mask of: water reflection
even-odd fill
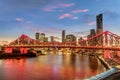
[[[24,58],[17,60],[19,59],[14,59],[0,60],[0,80],[77,80],[75,79],[84,80],[82,79],[87,78],[95,75],[104,71],[105,71],[105,69],[98,60],[94,57],[90,57],[85,55],[81,55],[77,54],[78,55],[72,54],[74,55],[53,54],[49,55],[41,56],[35,58],[31,58],[27,59],[28,58]]]
[[[93,56],[89,56],[89,64],[90,68],[94,70],[98,69],[98,59],[97,58]]]

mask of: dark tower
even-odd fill
[[[63,30],[62,33],[62,42],[65,42],[65,38],[66,34],[65,36],[65,30]]]
[[[103,18],[102,14],[98,14],[100,15],[97,15],[96,19],[97,25],[97,32],[96,30],[97,34],[104,32],[103,31]]]
[[[39,41],[40,37],[39,39],[40,33],[37,32],[35,36],[37,41],[38,39]]]
[[[90,37],[97,35],[96,34],[95,29],[91,29],[90,32]],[[94,40],[93,38],[91,42],[90,40],[90,45],[93,46],[97,45],[96,44],[96,40],[97,40],[95,37]]]
[[[104,33],[103,32],[103,18],[102,14],[98,14],[100,15],[97,15],[96,19],[97,25],[96,34]],[[101,36],[97,38],[97,45],[102,46],[103,44],[103,37]]]
[[[95,36],[96,34],[95,29],[91,29],[90,32],[90,36]]]
[[[52,42],[54,42],[54,36],[50,36],[51,43]]]

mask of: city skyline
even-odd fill
[[[120,14],[119,7],[120,1],[116,0],[117,1],[109,0],[86,0],[82,1],[82,0],[77,1],[71,0],[44,0],[46,1],[38,0],[31,1],[23,0],[10,0],[12,1],[6,0],[0,0],[0,6],[1,10],[0,15],[0,27],[1,25],[0,34],[0,39],[2,40],[6,40],[11,41],[15,39],[21,35],[21,34],[25,34],[31,36],[29,37],[35,38],[35,33],[38,32],[42,33],[46,33],[47,36],[52,36],[50,35],[62,37],[61,36],[61,34],[63,29],[67,31],[68,34],[74,32],[81,32],[89,30],[94,28],[95,30],[96,28],[96,15],[103,13],[103,23],[104,31],[106,30],[110,30],[110,31],[119,35],[120,33],[119,31],[120,27],[119,28]]]

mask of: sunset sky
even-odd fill
[[[39,31],[41,33],[45,33],[47,37],[48,36],[52,35],[61,37],[61,32],[64,28],[68,33],[82,32],[80,33],[88,31],[93,28],[96,28],[96,15],[103,13],[104,21],[104,31],[107,30],[108,30],[119,35],[120,35],[120,0],[0,0],[0,40],[8,40],[10,41],[15,39],[21,35],[22,34],[26,34],[33,38],[35,38],[35,33]]]

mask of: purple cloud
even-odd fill
[[[75,3],[70,3],[66,4],[62,3],[63,4],[53,5],[55,6],[50,6],[43,8],[43,12],[44,11],[48,12],[55,11],[55,9],[61,8],[65,8],[70,7],[75,5]]]
[[[63,4],[65,3],[59,5],[62,7],[70,7],[75,5],[75,3]]]
[[[68,13],[66,13],[61,15],[60,15],[59,19],[69,18],[73,16],[72,15]]]
[[[74,20],[76,20],[80,17],[75,17],[77,16],[71,18]]]
[[[47,12],[55,11],[53,10],[59,7],[58,6],[50,6],[43,9],[43,10]]]
[[[90,10],[86,9],[81,9],[83,10],[79,9],[77,10],[73,10],[72,13],[76,13],[87,12]]]
[[[60,14],[59,19],[69,18],[75,20],[76,20],[80,17],[74,16],[73,15],[69,13],[66,13],[61,15]]]
[[[95,25],[96,24],[95,20],[95,16],[91,14],[85,14],[83,17],[83,22],[89,26]]]
[[[88,22],[87,25],[91,26],[96,24],[96,22]]]
[[[23,19],[21,18],[16,18],[15,20],[19,22],[23,21]]]

